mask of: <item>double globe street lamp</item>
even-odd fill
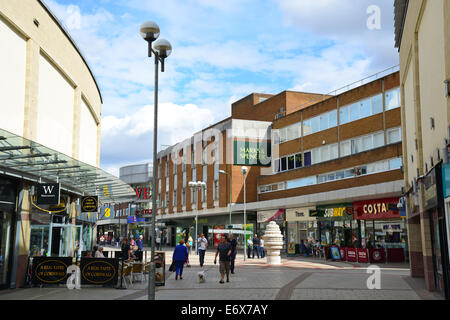
[[[154,55],[155,67],[154,102],[154,121],[153,144],[153,165],[152,198],[152,204],[151,235],[151,259],[149,271],[148,300],[155,300],[155,263],[154,259],[155,255],[155,238],[156,234],[155,230],[156,202],[156,188],[157,170],[155,170],[157,159],[157,126],[158,104],[158,84],[159,62],[161,62],[161,72],[164,72],[164,65],[165,59],[172,53],[172,47],[169,41],[162,39],[158,39],[160,32],[159,26],[155,22],[149,21],[144,23],[140,27],[140,33],[143,38],[148,44],[148,57],[152,57],[152,53]]]
[[[198,239],[198,191],[202,191],[203,193],[206,188],[206,183],[201,181],[190,181],[188,184],[191,189],[193,193],[196,204],[196,216],[195,220],[196,224],[195,231],[195,240],[194,238],[195,244],[195,250],[197,256],[198,254],[198,242],[197,244]]]

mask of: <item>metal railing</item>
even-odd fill
[[[393,73],[399,71],[399,65],[394,66],[362,79],[347,85],[341,88],[332,91],[326,94],[324,94],[316,100],[309,101],[295,107],[295,111],[301,110],[303,106],[308,105],[312,105],[344,93],[356,88],[364,85],[379,79]],[[280,117],[276,118],[279,119]]]

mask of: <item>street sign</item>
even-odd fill
[[[37,185],[37,198],[36,203],[39,205],[58,205],[60,202],[60,184],[58,183],[41,183]]]
[[[98,210],[98,197],[96,196],[88,196],[86,197],[82,197],[81,200],[81,211],[84,212],[97,212]]]

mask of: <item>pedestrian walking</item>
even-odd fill
[[[192,253],[193,242],[193,239],[191,235],[189,235],[188,240],[189,255],[190,254]]]
[[[185,261],[186,267],[191,267],[189,261],[189,244],[184,241],[186,240],[183,240],[183,246],[186,247],[188,254],[187,259]]]
[[[204,263],[204,259],[206,251],[208,244],[208,242],[203,233],[202,233],[198,239],[197,241],[199,256],[200,263],[200,267],[203,267]]]
[[[260,238],[260,250],[261,258],[264,258],[265,257],[264,246],[264,239],[262,235]]]
[[[177,280],[179,275],[180,279],[182,279],[183,269],[184,265],[188,258],[188,250],[183,239],[180,239],[179,244],[175,248],[173,255],[172,260],[175,261],[176,269],[176,275],[175,280]]]
[[[229,240],[228,240],[231,246],[232,252],[230,258],[231,258],[230,265],[230,270],[231,274],[234,274],[235,264],[236,255],[237,251],[237,240],[235,239],[234,238],[232,233],[230,233],[229,236]]]
[[[253,251],[253,242],[250,236],[247,240],[247,255],[250,260],[251,256],[251,252]]]
[[[123,236],[121,249],[122,253],[122,258],[123,260],[127,260],[129,259],[129,255],[130,247],[128,243],[128,240],[125,236],[124,238]]]
[[[143,260],[143,243],[144,245],[143,239],[143,235],[141,235],[140,234],[139,239],[136,240],[137,251],[137,255],[140,262],[141,261]]]
[[[252,258],[256,257],[255,256],[255,250],[256,252],[258,259],[260,258],[260,240],[257,235],[258,234],[255,234],[253,240],[253,249]]]
[[[231,244],[227,241],[227,237],[222,237],[221,242],[218,246],[216,252],[214,261],[215,265],[217,261],[217,257],[219,254],[219,269],[221,276],[221,280],[219,281],[222,285],[224,282],[224,278],[225,274],[227,276],[227,280],[225,281],[229,282],[230,265],[231,259],[231,255],[232,251]]]

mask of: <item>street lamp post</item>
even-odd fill
[[[244,178],[244,227],[243,225],[244,233],[244,256],[244,261],[246,261],[247,249],[246,229],[246,175],[248,171],[248,167],[244,166],[240,168]]]
[[[158,84],[159,62],[161,62],[161,72],[164,72],[164,61],[171,53],[172,49],[171,45],[166,39],[160,39],[156,41],[161,33],[158,25],[151,21],[149,21],[142,24],[140,28],[140,33],[144,40],[148,42],[148,57],[151,57],[153,52],[155,64],[155,75],[154,98],[154,121],[153,144],[153,165],[155,169],[157,161],[157,126],[158,104]],[[151,259],[149,271],[148,300],[155,300],[155,263],[154,259],[155,251],[155,238],[156,192],[156,186],[157,170],[153,169],[152,194],[152,205],[151,236]]]
[[[195,242],[195,250],[197,256],[198,254],[198,242],[197,244],[198,238],[198,192],[199,190],[203,191],[203,189],[206,189],[206,183],[201,181],[196,182],[191,180],[188,184],[194,194],[194,198],[196,203],[196,215],[195,222],[196,220],[195,235],[195,239],[193,239]]]
[[[223,170],[219,170],[219,173],[226,174],[228,177],[229,175],[229,207],[230,205],[229,212],[230,210],[229,217],[229,221],[231,227],[232,221],[232,217],[231,219],[232,211],[232,202],[231,181],[231,175],[225,171]]]

